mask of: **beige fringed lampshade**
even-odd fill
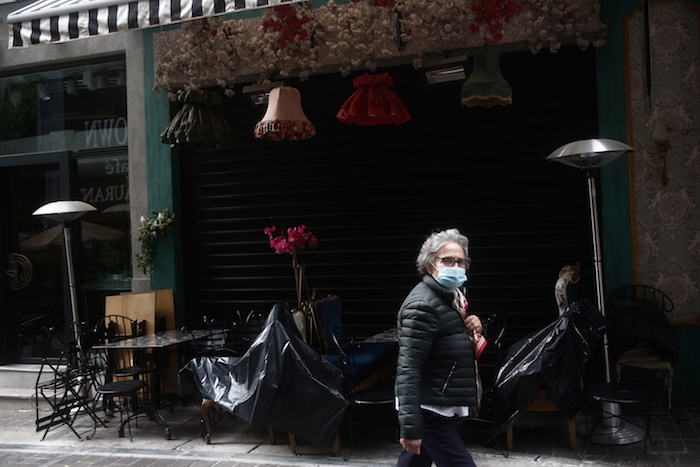
[[[510,85],[503,77],[500,70],[500,52],[489,50],[483,50],[475,53],[473,57],[474,62],[472,71],[466,82],[463,85],[461,91],[461,104],[470,107],[477,107],[477,106],[489,108],[495,106],[505,106],[512,103],[512,90]]]
[[[307,139],[315,135],[316,131],[314,126],[305,115],[302,108],[300,92],[296,88],[287,86],[273,88],[270,92],[267,110],[264,116],[256,125],[254,132],[255,138],[274,141],[287,141]]]

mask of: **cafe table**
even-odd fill
[[[162,331],[155,334],[145,335],[108,343],[94,345],[93,348],[106,350],[115,349],[144,350],[155,354],[167,352],[171,349],[176,349],[179,345],[210,337],[212,332],[208,330],[189,330],[188,329]],[[151,403],[143,404],[143,407],[139,406],[139,411],[123,421],[119,429],[120,436],[123,436],[124,427],[130,420],[143,413],[147,415],[150,420],[155,422],[164,428],[167,441],[171,439],[171,431],[166,421],[158,411],[162,406],[163,399],[160,386],[162,366],[156,363],[161,359],[156,358],[154,377],[155,381],[151,390],[153,395]]]

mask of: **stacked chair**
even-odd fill
[[[124,437],[124,429],[127,425],[131,439],[131,420],[135,420],[140,413],[147,413],[141,409],[153,403],[152,385],[154,380],[155,368],[149,355],[144,351],[128,349],[119,349],[99,350],[90,348],[91,360],[97,366],[102,361],[104,373],[104,383],[96,386],[96,392],[103,397],[103,408],[107,414],[112,414],[117,411],[120,417],[120,425],[118,431],[120,437]],[[145,322],[118,315],[107,315],[95,325],[90,341],[92,345],[116,342],[145,334]]]
[[[99,374],[86,358],[85,346],[86,340],[81,326],[74,324],[63,330],[52,328],[47,330],[47,340],[48,344],[35,385],[36,407],[36,432],[44,431],[43,440],[51,429],[66,425],[80,440],[85,434],[89,440],[94,434],[98,425],[105,425],[95,412],[95,389],[99,382]],[[87,415],[90,421],[90,428],[80,433],[77,422],[82,415]]]

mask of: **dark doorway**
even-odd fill
[[[70,320],[69,309],[65,306],[64,267],[61,230],[44,218],[31,215],[37,208],[48,202],[67,197],[69,182],[69,153],[64,152],[20,157],[7,157],[0,159],[0,233],[0,256],[3,261],[3,278],[0,287],[1,318],[3,333],[3,345],[0,361],[4,363],[38,358],[45,354],[45,329],[50,326],[61,326]],[[46,232],[52,233],[51,228],[55,230],[57,241],[48,238]]]

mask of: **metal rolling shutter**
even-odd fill
[[[396,80],[393,89],[406,104],[414,119],[402,126],[362,127],[343,125],[333,116],[353,90],[350,78],[334,75],[313,76],[308,82],[292,84],[301,90],[305,113],[317,127],[317,137],[294,143],[267,143],[252,139],[252,128],[264,109],[249,110],[241,97],[231,103],[229,117],[239,136],[233,148],[183,153],[183,219],[187,225],[185,258],[188,310],[201,310],[201,315],[225,317],[237,310],[268,310],[276,301],[295,301],[290,255],[275,255],[262,229],[273,224],[284,228],[304,223],[319,238],[320,248],[299,255],[306,266],[308,286],[322,294],[340,294],[348,335],[362,338],[394,326],[395,314],[404,297],[417,280],[414,263],[420,244],[433,228],[457,227],[470,238],[472,265],[467,286],[472,311],[484,316],[496,312],[507,312],[512,340],[549,322],[558,314],[552,291],[561,266],[581,260],[584,282],[592,286],[591,245],[585,178],[575,170],[543,161],[560,144],[597,135],[594,53],[565,48],[556,55],[523,52],[503,54],[502,73],[513,84],[514,105],[505,108],[469,109],[459,106],[459,83],[426,89],[415,70],[407,66],[388,70]]]

